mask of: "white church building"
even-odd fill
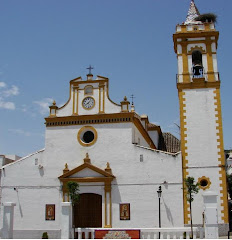
[[[46,128],[45,137],[45,148],[13,162],[2,166],[0,170],[1,184],[0,192],[1,196],[0,228],[3,228],[4,204],[9,203],[14,203],[14,238],[41,238],[43,232],[48,232],[49,238],[61,238],[62,220],[62,208],[70,199],[67,190],[67,182],[71,181],[79,183],[80,195],[80,202],[74,207],[75,227],[118,228],[126,229],[133,228],[152,228],[159,227],[159,208],[157,191],[161,185],[161,205],[162,227],[183,227],[190,224],[190,214],[189,207],[184,190],[184,179],[191,175],[200,185],[200,190],[193,203],[193,224],[202,226],[204,209],[202,194],[208,190],[215,192],[217,196],[218,221],[221,232],[226,232],[228,228],[228,210],[222,124],[220,96],[220,81],[217,66],[217,45],[219,33],[215,28],[214,22],[209,19],[202,18],[193,0],[192,0],[186,21],[176,26],[176,31],[173,35],[174,48],[178,62],[177,87],[179,98],[181,139],[180,143],[171,133],[163,133],[161,127],[149,122],[148,116],[138,114],[133,106],[125,97],[120,103],[116,103],[111,100],[109,94],[110,79],[100,76],[94,77],[90,72],[85,79],[79,77],[70,81],[69,99],[65,105],[59,108],[55,101],[50,108],[50,114],[45,119]]]

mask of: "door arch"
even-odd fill
[[[74,219],[75,227],[77,228],[98,227],[102,227],[102,196],[97,194],[91,193],[82,193],[84,194],[80,194],[80,198],[78,203],[74,205]]]

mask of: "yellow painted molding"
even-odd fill
[[[182,44],[184,42],[189,42],[185,40],[187,39],[190,38],[200,38],[207,37],[212,38],[210,37],[215,37],[215,39],[214,40],[210,40],[216,42],[216,46],[217,48],[217,44],[219,36],[219,32],[214,30],[210,30],[212,31],[203,31],[195,32],[197,31],[181,32],[177,32],[173,34],[174,50],[176,54],[177,52],[177,44]],[[181,42],[176,41],[179,39],[183,39],[182,40]]]
[[[223,137],[222,122],[221,105],[220,94],[220,90],[219,88],[214,90],[215,98],[214,96],[215,102],[215,117],[219,119],[217,120],[216,121],[218,126],[216,126],[217,134],[217,141],[219,142],[218,149],[219,159],[218,157],[219,164],[221,168],[219,172],[219,177],[222,182],[220,186],[221,186],[222,189],[220,191],[221,196],[220,198],[222,201],[221,205],[222,209],[221,214],[222,212],[222,221],[224,221],[224,223],[229,223],[228,208],[227,186],[226,176],[225,165],[225,159],[224,150]]]
[[[186,137],[187,137],[186,130],[187,132],[186,121],[186,116],[183,115],[186,113],[186,110],[184,110],[185,105],[186,107],[185,100],[185,92],[179,89],[178,93],[179,97],[180,113],[180,121],[181,139],[182,139],[181,144],[182,159],[182,163],[183,189],[183,193],[184,215],[184,224],[188,224],[190,220],[188,208],[189,208],[189,204],[187,201],[184,178],[185,180],[189,174],[187,170],[188,166],[187,167],[188,162],[187,155],[188,157],[187,150],[187,145],[186,147],[187,142]]]
[[[177,83],[177,86],[178,90],[187,89],[191,89],[208,88],[220,88],[220,81],[211,82],[203,81],[202,82],[199,78],[199,80],[196,80],[192,82],[184,83]]]
[[[193,51],[199,50],[197,51],[200,51],[203,55],[203,53],[207,53],[206,52],[203,48],[202,46],[196,46],[192,47],[188,52],[188,55],[192,55]]]
[[[209,189],[211,185],[211,183],[210,178],[206,177],[207,176],[203,176],[199,178],[198,177],[199,188],[203,190]],[[206,181],[207,183],[207,185],[206,186],[202,186],[201,183],[202,181]]]
[[[78,132],[77,137],[78,141],[82,146],[87,147],[91,146],[96,143],[98,136],[97,132],[95,128],[91,126],[85,126],[81,128]],[[86,143],[82,141],[82,136],[86,131],[90,131],[93,132],[94,136],[94,138],[92,142]]]

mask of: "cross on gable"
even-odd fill
[[[129,97],[132,99],[132,105],[134,105],[134,101],[133,103],[135,96],[133,94]]]
[[[94,69],[90,64],[88,68],[85,68],[89,70],[89,74],[87,75],[92,75],[91,70]]]

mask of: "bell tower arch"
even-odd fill
[[[207,189],[218,193],[218,222],[226,227],[228,223],[228,210],[225,165],[223,139],[222,121],[220,95],[220,81],[217,63],[217,50],[219,33],[215,28],[215,15],[211,14],[200,14],[195,4],[194,0],[191,0],[190,6],[186,20],[183,24],[176,26],[176,31],[173,35],[174,49],[177,56],[178,67],[177,82],[177,86],[179,98],[180,112],[181,139],[182,163],[182,167],[183,179],[189,176],[193,177],[200,185],[200,192],[196,197],[193,203],[193,222],[200,224],[202,223],[203,204],[202,193]],[[184,224],[190,224],[190,217],[189,206],[184,195]]]

